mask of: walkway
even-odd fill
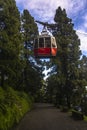
[[[36,104],[35,107],[35,109],[34,109],[30,112],[27,113],[18,126],[15,130],[87,130],[87,122],[83,121],[75,121],[66,113],[60,112],[60,110],[49,104]]]

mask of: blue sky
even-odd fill
[[[66,9],[67,16],[72,19],[72,21],[74,24],[74,29],[75,29],[77,34],[79,37],[81,42],[80,49],[82,50],[83,54],[87,56],[87,0],[16,0],[17,7],[18,7],[21,13],[23,10],[24,9],[28,9],[30,13],[35,19],[36,20],[48,22],[53,22],[53,20],[55,13],[56,10],[60,5],[62,9]]]

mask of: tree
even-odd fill
[[[87,57],[83,55],[80,61],[80,68],[79,66],[80,72],[80,79],[85,79],[87,82]]]
[[[21,54],[21,46],[22,48],[21,42],[20,25],[20,14],[16,6],[15,0],[10,0],[6,1],[6,0],[5,1],[1,0],[0,3],[0,29],[1,27],[0,32],[0,75],[1,79],[0,81],[1,81],[0,85],[3,87],[5,83],[11,86],[14,86],[14,88],[17,84],[17,82],[21,74],[20,72],[21,66],[20,56]]]
[[[79,68],[78,70],[79,65],[79,61],[81,54],[80,47],[80,41],[77,36],[75,30],[74,31],[73,26],[74,26],[71,19],[67,17],[67,15],[65,9],[62,10],[61,7],[58,7],[57,11],[56,9],[56,13],[54,19],[56,26],[57,27],[53,30],[53,34],[55,35],[57,43],[58,48],[58,52],[55,60],[52,60],[53,63],[54,61],[54,71],[56,72],[56,76],[60,77],[59,78],[59,80],[57,82],[58,87],[57,86],[56,92],[57,90],[57,95],[59,93],[61,93],[61,95],[63,103],[66,102],[66,103],[69,108],[71,104],[71,100],[74,87],[72,83],[74,81],[78,80],[79,78]],[[58,89],[59,86],[60,87],[61,85],[61,89]],[[62,92],[58,92],[59,90]],[[59,97],[58,95],[56,96]]]
[[[38,33],[38,28],[34,20],[34,19],[30,14],[28,10],[24,10],[22,16],[21,17],[22,25],[21,29],[22,31],[22,35],[24,43],[25,51],[25,57],[28,61],[29,56],[29,52],[32,51],[33,44],[32,43],[34,39]]]
[[[23,40],[24,48],[24,54],[25,66],[23,74],[24,77],[23,82],[24,86],[24,90],[32,94],[33,95],[35,95],[35,92],[36,94],[41,85],[42,74],[40,73],[42,73],[41,70],[42,70],[40,66],[36,64],[36,61],[34,59],[32,54],[33,50],[32,47],[33,49],[33,44],[32,44],[34,39],[36,36],[37,34],[38,36],[38,29],[37,25],[34,20],[34,19],[30,14],[28,10],[24,10],[21,16],[21,31]]]

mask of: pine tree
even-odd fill
[[[29,55],[29,53],[32,52],[33,44],[32,43],[34,39],[34,38],[38,33],[38,29],[33,17],[31,15],[28,10],[24,10],[22,16],[21,15],[22,27],[21,28],[22,32],[22,36],[24,41],[25,51],[25,57],[28,61]]]
[[[67,17],[67,15],[65,9],[62,10],[61,7],[58,7],[57,11],[56,9],[56,13],[54,19],[56,27],[53,32],[53,34],[55,34],[56,39],[58,48],[58,52],[55,61],[55,65],[56,76],[59,78],[56,78],[57,85],[56,88],[56,97],[61,97],[61,99],[56,99],[58,100],[62,100],[63,103],[66,102],[65,104],[67,104],[69,108],[70,107],[71,101],[72,96],[74,87],[73,82],[74,82],[79,79],[79,68],[78,70],[79,65],[79,61],[81,54],[80,47],[80,41],[77,35],[76,34],[75,30],[73,28],[74,26],[71,19]]]
[[[81,55],[80,46],[79,48],[80,44],[80,40],[79,40],[77,35],[76,34],[75,30],[73,29],[73,25],[72,20],[67,17],[65,9],[62,10],[60,7],[56,10],[55,18],[54,19],[57,24],[58,24],[57,30],[56,34],[57,32],[57,41],[59,49],[58,55],[59,59],[58,59],[60,62],[60,67],[59,65],[60,71],[60,73],[59,73],[62,77],[62,74],[65,80],[65,83],[63,83],[63,94],[66,98],[68,106],[70,106],[70,101],[73,89],[74,86],[72,86],[72,82],[75,80],[79,79],[79,72],[78,68],[79,64],[79,60]]]
[[[0,29],[1,27],[0,32],[0,69],[1,83],[0,85],[3,86],[5,85],[3,84],[7,84],[11,86],[15,86],[17,83],[18,78],[20,74],[20,70],[19,69],[21,65],[20,60],[21,44],[20,26],[20,14],[16,6],[15,0],[10,0],[6,1],[6,0],[5,1],[1,0],[0,3]]]
[[[23,78],[24,84],[24,90],[32,94],[32,95],[36,93],[41,85],[41,81],[42,77],[41,79],[40,67],[37,65],[35,65],[35,61],[36,62],[33,58],[33,51],[32,47],[33,49],[33,45],[32,43],[34,42],[32,42],[38,33],[38,30],[37,25],[34,20],[34,19],[31,15],[28,10],[24,10],[21,16],[21,24],[22,22],[21,26],[22,38],[23,38],[24,46],[25,50],[24,48],[24,57],[26,64],[24,70],[24,80]],[[32,59],[34,60],[31,60]]]
[[[85,79],[87,82],[87,57],[83,55],[83,56],[80,61],[80,68],[79,66],[80,72],[80,79]]]

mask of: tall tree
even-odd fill
[[[1,76],[0,85],[3,86],[4,86],[4,83],[8,82],[6,83],[11,86],[16,86],[18,78],[20,74],[20,69],[19,69],[21,65],[20,61],[21,43],[20,26],[20,14],[16,6],[15,0],[11,0],[5,1],[7,0],[1,0],[0,3],[0,78]],[[5,81],[6,79],[6,82]]]
[[[79,78],[79,72],[78,68],[79,64],[79,59],[81,55],[80,47],[80,41],[77,36],[75,30],[73,28],[73,24],[71,19],[67,17],[67,15],[65,9],[62,10],[61,7],[58,7],[58,8],[55,15],[54,20],[56,24],[56,27],[54,31],[53,30],[53,34],[55,34],[56,39],[58,48],[58,52],[55,60],[55,64],[54,69],[56,72],[56,76],[58,76],[59,77],[57,81],[58,89],[56,90],[59,91],[59,90],[62,92],[57,92],[57,94],[61,94],[61,96],[57,96],[57,97],[61,97],[62,95],[63,100],[65,100],[69,108],[74,87],[73,83],[71,82],[78,80]],[[60,89],[59,88],[60,86],[62,88]]]
[[[35,37],[38,33],[38,29],[37,25],[34,20],[34,19],[31,15],[28,10],[24,10],[22,16],[21,15],[22,27],[21,25],[22,35],[23,39],[25,48],[25,57],[28,61],[29,59],[29,55],[30,57],[29,52],[32,52],[33,43],[32,43]]]
[[[80,70],[80,79],[85,79],[87,82],[87,57],[83,55],[83,56],[80,61],[80,68],[79,66]]]
[[[34,64],[36,63],[35,60],[34,61],[32,53],[33,51],[33,42],[32,42],[38,33],[38,29],[37,25],[34,20],[34,19],[31,15],[28,10],[24,10],[21,16],[21,24],[22,22],[21,27],[22,37],[23,39],[25,51],[24,49],[24,58],[26,62],[26,64],[24,70],[24,80],[23,78],[24,85],[24,89],[25,91],[29,91],[30,93],[35,95],[35,93],[39,88],[41,84],[41,77],[42,79],[41,72],[41,67],[40,67],[37,65]]]

